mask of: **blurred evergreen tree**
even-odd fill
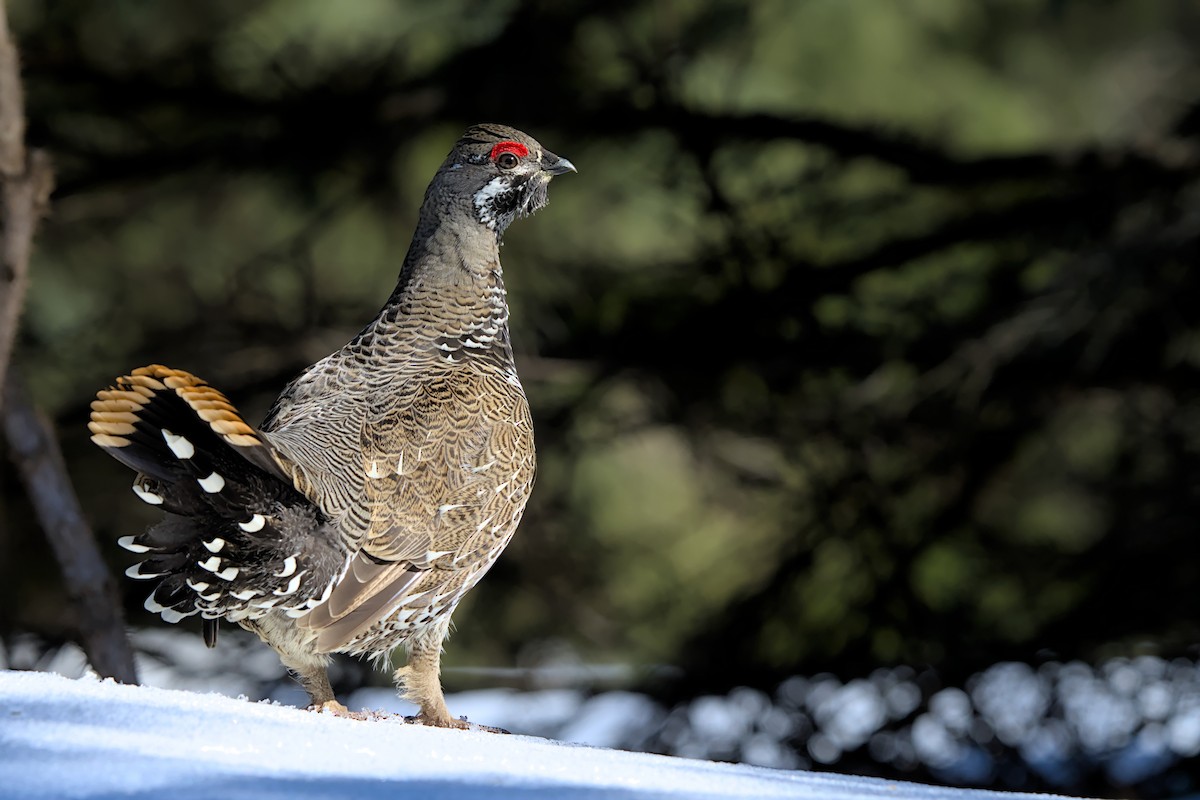
[[[505,242],[519,364],[535,408],[542,469],[528,517],[512,548],[459,614],[451,662],[500,665],[554,659],[563,639],[587,659],[681,666],[678,695],[826,669],[850,675],[887,663],[928,664],[959,678],[1002,658],[1091,657],[1134,649],[1181,654],[1199,639],[1200,317],[1196,312],[1200,185],[1200,6],[1063,0],[961,3],[702,2],[410,0],[110,3],[24,1],[9,8],[24,53],[32,139],[55,154],[60,185],[40,238],[20,360],[43,405],[56,411],[85,507],[108,543],[154,519],[127,491],[128,479],[88,445],[83,422],[92,392],[131,366],[159,361],[200,373],[256,417],[293,373],[346,341],[389,294],[428,177],[463,127],[487,119],[523,127],[580,166],[580,179],[555,185],[549,209]],[[0,634],[22,629],[69,637],[62,592],[13,475],[0,471]],[[125,584],[130,610],[140,608],[142,587]]]

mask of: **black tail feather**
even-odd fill
[[[198,613],[204,618],[205,643],[215,647],[220,616],[235,621],[251,620],[276,609],[296,616],[305,613],[325,596],[343,568],[346,553],[339,537],[327,528],[323,514],[287,481],[270,447],[240,416],[224,396],[188,373],[152,365],[117,380],[117,386],[99,393],[92,412],[93,440],[121,462],[138,471],[133,490],[143,501],[167,511],[165,519],[141,535],[121,538],[120,545],[145,557],[126,573],[132,577],[160,581],[145,605],[171,623]]]
[[[206,646],[211,649],[217,646],[220,621],[217,617],[213,619],[203,619],[203,636]]]

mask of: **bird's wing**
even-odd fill
[[[319,632],[319,649],[329,652],[345,644],[409,601],[428,604],[442,585],[455,586],[495,548],[503,546],[518,521],[532,485],[534,469],[532,425],[521,387],[494,370],[461,369],[434,374],[404,386],[367,412],[362,431],[363,496],[370,522],[360,550],[326,604],[314,610],[302,624]]]
[[[258,428],[261,436],[273,446],[276,461],[297,490],[317,505],[328,518],[336,520],[347,547],[352,552],[357,549],[368,526],[365,511],[361,505],[363,478],[360,468],[358,442],[363,425],[364,404],[361,399],[365,380],[361,370],[347,366],[343,351],[339,351],[317,363],[289,383]]]

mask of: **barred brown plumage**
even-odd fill
[[[507,303],[499,257],[500,237],[511,222],[544,206],[549,179],[575,168],[520,131],[495,124],[469,128],[431,181],[396,287],[377,317],[347,345],[304,371],[286,387],[258,430],[246,423],[225,396],[189,373],[157,365],[134,370],[94,400],[90,426],[94,442],[137,472],[133,491],[168,514],[162,523],[120,544],[145,557],[129,574],[159,581],[146,606],[172,622],[197,613],[206,619],[205,639],[215,643],[216,620],[227,619],[257,633],[301,680],[316,707],[338,708],[326,672],[328,654],[340,652],[381,658],[401,644],[409,650],[408,664],[395,673],[406,695],[420,706],[420,722],[461,728],[446,708],[440,683],[440,654],[454,608],[500,555],[521,519],[535,476],[533,426],[509,342]]]

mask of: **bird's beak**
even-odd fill
[[[576,168],[569,160],[560,157],[548,151],[543,151],[542,164],[542,169],[549,174],[553,176],[561,175],[570,172],[577,172]]]

